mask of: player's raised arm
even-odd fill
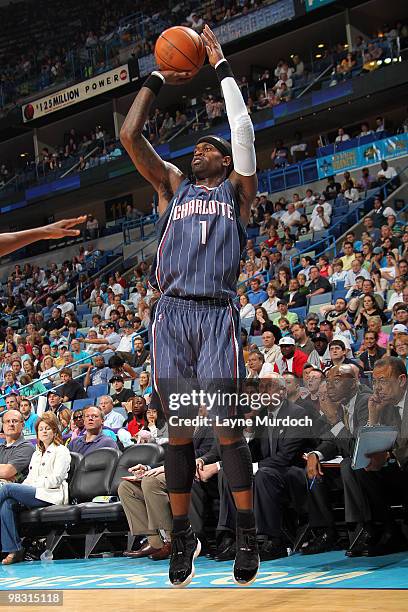
[[[120,132],[120,139],[140,174],[152,185],[159,195],[159,206],[168,202],[184,177],[182,173],[178,168],[162,159],[142,134],[143,127],[149,116],[149,111],[161,88],[165,83],[175,85],[184,83],[193,77],[189,72],[154,71],[146,80],[136,97],[127,115]]]
[[[254,133],[253,126],[240,90],[235,80],[231,69],[223,54],[221,46],[212,30],[206,25],[202,34],[210,64],[214,67],[221,84],[221,87],[225,102],[227,115],[231,131],[231,141],[234,169],[229,177],[240,197],[241,213],[244,218],[249,218],[250,207],[256,195],[257,190],[256,157],[254,143]]]

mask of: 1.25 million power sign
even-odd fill
[[[60,90],[29,103],[22,107],[23,121],[28,122],[91,98],[110,90],[114,89],[130,82],[128,65],[126,64],[119,67],[64,89]]]

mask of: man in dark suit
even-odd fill
[[[271,404],[266,408],[261,410],[255,427],[247,433],[250,438],[249,444],[253,462],[258,464],[254,482],[254,507],[257,524],[258,533],[266,537],[260,552],[263,561],[287,556],[287,543],[284,533],[284,524],[285,508],[296,508],[300,512],[305,505],[307,489],[302,456],[307,447],[309,428],[305,411],[300,407],[287,399],[287,391],[284,379],[279,375],[271,373],[269,378],[264,378],[260,384],[259,393],[269,395]],[[287,425],[285,421],[287,417],[298,422],[294,425]],[[264,425],[260,420],[264,417],[268,417],[268,424]]]
[[[345,501],[345,518],[351,533],[356,525],[365,521],[367,514],[367,505],[363,494],[351,466],[351,459],[358,430],[368,422],[368,400],[370,396],[370,389],[358,382],[358,369],[355,365],[344,364],[331,368],[327,373],[327,398],[320,396],[320,407],[329,423],[328,430],[322,436],[320,444],[307,457],[307,473],[309,480],[308,508],[309,524],[315,535],[302,550],[303,554],[314,554],[333,549],[338,538],[329,499],[331,488],[343,488]],[[338,472],[323,470],[320,462],[333,460],[337,456],[343,457],[340,467],[341,482],[339,481]]]
[[[355,472],[358,481],[367,498],[369,507],[369,518],[352,550],[352,556],[378,556],[407,550],[408,543],[394,519],[391,509],[391,504],[402,503],[406,511],[408,507],[408,398],[407,375],[404,361],[397,357],[384,357],[375,363],[373,371],[373,384],[374,392],[368,404],[370,426],[383,425],[396,427],[399,432],[393,448],[388,451],[375,453],[370,456],[370,464],[364,469]]]
[[[288,303],[288,308],[298,308],[306,306],[307,302],[306,295],[299,292],[300,285],[297,279],[290,279],[289,284],[288,291],[284,293],[284,298]]]

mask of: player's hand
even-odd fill
[[[70,229],[76,226],[86,222],[88,216],[85,215],[74,218],[61,220],[41,228],[43,236],[41,237],[44,239],[59,239],[65,237],[72,237],[79,236],[81,232],[77,229]]]
[[[165,78],[166,84],[173,85],[180,85],[189,81],[195,76],[195,72],[191,71],[181,72],[164,70],[160,70],[160,72],[163,76]]]
[[[210,65],[214,67],[220,59],[224,59],[224,55],[220,44],[217,39],[215,35],[208,25],[205,25],[204,29],[201,35],[203,41],[206,49]]]

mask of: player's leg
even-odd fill
[[[240,428],[217,427],[216,431],[219,441],[223,469],[232,492],[237,511],[236,520],[236,556],[234,566],[234,580],[241,585],[251,584],[255,580],[259,567],[259,557],[256,539],[256,529],[253,508],[253,479],[252,460],[249,448]],[[235,392],[239,392],[238,381],[245,373],[241,345],[239,315],[232,305],[225,308],[210,309],[203,324],[208,331],[200,353],[198,368],[199,381],[204,381],[205,386],[214,392],[217,388],[226,397]],[[224,405],[215,407],[220,418],[237,416],[236,407]]]
[[[200,543],[192,531],[188,517],[190,503],[191,489],[196,469],[194,446],[192,441],[193,429],[170,424],[175,417],[183,418],[187,414],[175,409],[171,398],[191,390],[191,382],[195,374],[194,349],[191,345],[189,312],[179,300],[162,297],[156,307],[151,328],[152,364],[154,391],[161,404],[169,422],[169,441],[165,457],[165,472],[173,518],[172,545],[172,554],[170,559],[169,576],[170,582],[177,587],[187,586],[194,575],[194,558],[200,553]],[[192,417],[191,410],[188,416]]]

